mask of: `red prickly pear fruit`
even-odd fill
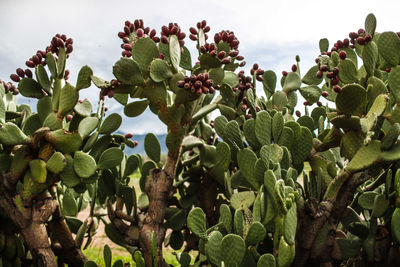
[[[19,76],[22,78],[24,78],[25,74],[24,70],[22,68],[18,68],[17,67],[16,72],[18,75]]]
[[[358,30],[358,33],[359,35],[365,33],[365,30],[361,28]]]
[[[150,27],[146,27],[143,31],[144,31],[144,34],[148,34],[150,31]]]
[[[31,70],[27,69],[25,70],[25,74],[28,78],[32,78],[33,74]]]
[[[339,93],[343,90],[342,89],[339,85],[335,85],[333,88],[334,92]]]
[[[113,90],[109,90],[107,93],[107,95],[110,99],[111,98],[114,96],[114,91]]]
[[[139,28],[136,32],[136,36],[139,38],[143,37],[144,33],[143,29]]]
[[[259,106],[256,106],[256,111],[259,112],[261,110]]]
[[[297,110],[295,113],[297,117],[300,117],[301,115],[300,111]]]
[[[223,58],[221,62],[221,63],[226,65],[227,64],[231,63],[231,58],[229,57],[225,57],[227,58]]]
[[[84,101],[80,99],[79,98],[78,103],[82,103]]]
[[[248,105],[244,104],[241,106],[241,109],[244,113],[246,111],[248,107],[246,106]]]
[[[354,39],[358,37],[358,34],[355,32],[351,32],[350,31],[349,36],[350,39]]]
[[[191,34],[196,35],[198,34],[198,32],[194,27],[190,27],[189,31],[190,31]]]
[[[130,35],[131,32],[130,27],[125,26],[124,28],[124,32],[126,35]]]
[[[328,72],[327,75],[328,79],[329,77],[330,79],[335,77],[335,74],[332,72]]]
[[[178,35],[178,39],[181,40],[183,40],[186,36],[187,35],[183,32],[180,32]]]
[[[133,54],[129,51],[126,50],[122,52],[122,56],[125,57],[131,57],[132,55]]]
[[[158,58],[160,59],[164,59],[164,55],[161,53],[159,53]]]
[[[400,32],[395,33],[397,34],[400,39]]]
[[[253,70],[258,70],[259,66],[256,62],[254,65],[253,63]]]
[[[243,60],[245,58],[242,56],[238,56],[235,58],[239,61]]]
[[[65,47],[65,44],[63,40],[59,38],[58,40],[57,38],[57,46],[60,47]]]
[[[306,101],[302,104],[305,106],[310,106],[310,102]]]
[[[125,43],[129,44],[130,43],[130,39],[128,37],[124,37],[122,40],[124,44]]]
[[[189,152],[189,156],[193,156],[194,154],[194,150],[192,148]]]
[[[67,36],[64,34],[62,34],[60,38],[64,41],[68,40],[67,39]]]
[[[36,65],[40,63],[40,60],[38,56],[37,55],[33,55],[35,56],[32,56],[32,60],[34,63]]]
[[[236,48],[239,44],[239,41],[235,39],[236,40],[233,40],[230,44],[230,45],[232,48]]]
[[[13,80],[15,82],[19,82],[20,81],[20,77],[16,74],[11,74],[10,76],[11,80]]]
[[[201,28],[205,28],[207,24],[206,20],[203,20],[201,23]]]
[[[264,70],[260,69],[259,68],[256,72],[257,75],[263,75],[264,74]]]
[[[179,40],[179,44],[181,48],[183,47],[185,43],[184,40]],[[183,53],[183,49],[181,49],[181,53]]]
[[[364,38],[362,37],[358,37],[357,39],[357,43],[360,45],[365,45],[366,42]]]
[[[123,47],[122,48],[128,51],[131,51],[132,50],[132,46],[129,44],[123,44]]]
[[[391,70],[391,68],[386,68],[385,70],[388,74]]]
[[[72,52],[73,51],[73,47],[72,44],[68,44],[70,45],[67,45],[66,52],[68,54]]]
[[[165,44],[168,44],[168,39],[165,35],[161,37],[161,42]]]
[[[372,36],[370,35],[366,35],[365,38],[365,42],[367,43],[371,41],[372,40]]]
[[[138,141],[134,140],[136,141],[133,141],[134,146],[135,148],[138,144]]]
[[[322,105],[323,104],[319,101],[318,100],[317,104],[320,108]]]
[[[197,41],[198,39],[196,35],[192,34],[190,34],[189,37],[192,41]]]
[[[215,57],[216,55],[216,50],[212,50],[209,54],[211,55],[209,56]]]
[[[327,65],[323,65],[321,66],[320,67],[320,71],[325,72],[329,70],[329,67]]]
[[[66,116],[66,118],[68,122],[71,121],[71,120],[73,116],[70,114]]]
[[[156,43],[159,43],[160,42],[160,38],[156,36],[151,39]]]
[[[340,50],[339,56],[342,60],[346,59],[347,55],[347,53],[346,52],[342,50],[341,52]]]
[[[246,120],[248,120],[252,118],[252,115],[251,114],[247,114],[245,117]]]
[[[251,75],[254,75],[255,73],[254,69],[251,69],[250,72]]]
[[[130,21],[126,20],[125,22],[125,26],[130,27],[131,23]]]
[[[234,57],[236,57],[238,55],[239,51],[235,50],[233,52],[232,50],[229,54],[229,56]]]
[[[185,81],[178,81],[177,84],[178,87],[183,88],[185,84]]]
[[[123,32],[119,32],[118,35],[118,37],[122,39],[123,38],[128,36]]]
[[[331,82],[332,87],[333,85],[337,85],[339,82],[339,78],[338,77],[334,78]]]
[[[247,105],[248,104],[247,97],[243,97],[242,101],[243,103],[243,104]]]
[[[156,35],[156,30],[154,29],[153,28],[150,32],[149,37],[152,38]]]
[[[13,91],[13,95],[18,95],[19,93],[19,91],[16,87]]]
[[[328,92],[326,91],[324,91],[320,94],[324,97],[327,97],[328,96]]]
[[[123,136],[127,139],[129,139],[133,137],[133,134],[131,133],[127,133]]]
[[[334,67],[332,71],[336,76],[339,72],[339,68],[338,67]]]
[[[228,41],[228,43],[232,42],[235,38],[234,34],[229,34],[228,37],[227,43]]]
[[[282,71],[282,75],[285,76],[289,75],[288,74],[288,72],[286,71]]]
[[[184,88],[188,90],[189,89],[191,88],[190,82],[189,84],[188,82],[184,84]]]
[[[178,27],[174,26],[170,29],[169,33],[173,35],[177,34],[178,32]]]
[[[297,65],[293,64],[291,68],[292,72],[296,72],[297,70]]]
[[[319,72],[318,70],[316,75],[318,78],[322,78],[323,77],[323,73],[320,69]]]
[[[221,37],[217,32],[214,36],[214,41],[217,45],[221,40]]]
[[[346,37],[343,41],[343,43],[344,47],[348,47],[349,45],[349,39],[347,38]]]
[[[210,31],[210,26],[206,26],[206,27],[202,30],[206,33]]]
[[[218,58],[222,60],[224,57],[225,59],[226,53],[225,51],[220,51],[217,56],[218,56]]]
[[[162,25],[162,29],[161,29],[163,34],[167,36],[170,34],[169,28],[168,27],[164,25],[163,27]]]
[[[261,76],[257,75],[256,77],[257,81],[263,82],[264,80],[265,79]]]
[[[332,47],[331,52],[337,51],[339,49],[336,47]],[[330,56],[329,53],[328,55]]]
[[[244,61],[239,64],[240,67],[244,67],[246,65],[246,61]]]

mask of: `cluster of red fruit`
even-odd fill
[[[116,79],[112,79],[110,82],[109,86],[101,89],[100,94],[100,99],[104,100],[104,97],[107,96],[110,98],[112,98],[114,95],[114,91],[116,87],[120,85],[120,82]]]
[[[264,70],[261,69],[257,63],[255,63],[250,71],[251,75],[256,75],[256,79],[261,82],[264,80],[262,76],[264,74]]]
[[[167,27],[166,25],[162,26],[161,33],[161,42],[165,44],[168,44],[169,41],[168,38],[170,35],[176,35],[179,41],[179,44],[181,48],[181,52],[183,52],[183,48],[184,44],[185,44],[184,39],[186,36],[187,35],[183,32],[181,30],[180,26],[176,23],[169,23],[169,24]]]
[[[197,75],[186,76],[185,75],[184,80],[180,81],[177,82],[177,86],[181,88],[183,88],[199,95],[202,93],[206,94],[210,93],[211,94],[215,92],[215,88],[213,86],[213,81],[209,78],[209,74],[207,73],[201,73],[196,76]]]
[[[361,45],[365,45],[366,44],[372,40],[372,35],[366,33],[364,29],[359,29],[357,33],[355,32],[351,32],[349,33],[350,41],[353,45],[357,42],[357,44]]]
[[[5,90],[5,93],[11,92],[15,95],[16,95],[20,92],[19,91],[15,84],[14,84],[10,82],[6,83],[5,81],[1,81],[0,79],[0,84],[2,84]]]
[[[241,110],[242,110],[245,114],[247,110],[249,110],[248,102],[247,97],[243,97],[242,100]],[[251,117],[252,119],[252,114],[249,112],[248,112],[245,117],[246,120],[250,119]],[[261,110],[259,106],[256,106],[256,112],[259,112]]]
[[[198,30],[202,29],[204,33],[204,35],[206,40],[208,39],[208,35],[207,34],[210,30],[210,26],[208,26],[206,20],[204,20],[202,21],[197,23],[197,29],[196,29],[193,27],[192,26],[189,30],[191,34],[189,36],[190,39],[194,41],[197,41],[198,39]]]
[[[151,31],[149,27],[144,28],[144,23],[142,19],[137,19],[133,22],[127,21],[125,21],[124,31],[118,33],[118,37],[122,39],[123,43],[121,44],[121,48],[125,50],[121,53],[123,57],[131,57],[132,55],[132,47],[135,41],[140,38],[143,37],[148,37],[152,39],[156,43],[160,42],[160,38],[156,36],[156,31],[157,30],[153,29]]]
[[[233,91],[237,92],[237,89],[239,89],[241,94],[243,94],[243,92],[249,89],[254,89],[254,86],[252,82],[252,77],[250,76],[245,76],[244,71],[242,70],[238,72],[239,81],[238,86],[237,88],[233,88]],[[254,69],[254,66],[253,67]]]
[[[292,72],[296,72],[297,70],[297,65],[295,64],[293,64],[291,68]],[[288,74],[288,72],[286,71],[282,71],[282,75],[285,76],[289,75]]]

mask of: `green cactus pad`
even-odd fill
[[[155,82],[162,82],[172,77],[173,74],[171,69],[167,62],[161,59],[155,59],[151,62],[150,67],[150,78]]]
[[[64,76],[66,61],[66,53],[65,48],[61,47],[60,47],[58,51],[57,56],[58,56],[56,64],[57,64],[57,77],[58,79],[62,79]]]
[[[279,267],[289,267],[293,261],[295,257],[295,245],[291,245],[287,244],[282,236],[279,243],[279,252],[277,260],[278,264]]]
[[[389,200],[388,200],[386,195],[384,194],[379,194],[379,195],[375,197],[373,205],[372,213],[371,215],[378,218],[383,216],[388,208],[389,206]]]
[[[348,258],[354,257],[359,254],[360,250],[362,246],[362,240],[358,238],[351,239],[339,238],[337,239],[336,239],[338,246],[339,246],[342,259],[350,259]]]
[[[240,236],[233,234],[228,234],[222,239],[221,244],[221,252],[223,260],[226,265],[226,266],[230,266],[234,267],[239,265],[243,258],[245,254],[246,250],[245,242],[244,241]]]
[[[256,150],[260,148],[261,146],[261,145],[258,141],[255,134],[255,119],[253,118],[246,120],[243,126],[243,131],[246,139],[249,144],[252,148]]]
[[[319,42],[319,48],[321,53],[323,52],[327,52],[329,48],[329,42],[327,38],[322,38],[324,39],[320,39]]]
[[[51,83],[47,73],[43,65],[39,64],[38,64],[35,69],[35,72],[37,80],[41,86],[47,93],[51,92]]]
[[[389,101],[389,97],[385,94],[382,94],[377,97],[369,110],[366,116],[360,120],[361,128],[364,133],[366,133],[372,129],[375,125],[379,116],[381,116],[384,112],[386,108],[387,102]]]
[[[281,135],[284,127],[284,119],[282,113],[278,112],[276,112],[273,117],[272,120],[272,134],[273,140],[274,140],[276,144],[280,138]]]
[[[365,69],[368,75],[371,76],[374,74],[375,69],[378,59],[378,50],[377,46],[374,41],[370,41],[372,42],[369,42],[365,45],[362,53],[362,57]]]
[[[346,84],[350,84],[356,82],[357,82],[358,78],[357,77],[357,69],[353,61],[349,59],[343,59],[338,66],[340,71],[338,75],[340,80],[344,83]]]
[[[72,153],[79,149],[82,144],[82,138],[78,132],[77,131],[73,132],[68,132],[62,129],[46,133],[45,137],[47,141],[54,145],[54,147],[58,150],[63,153]]]
[[[63,171],[67,163],[65,158],[63,154],[59,152],[55,152],[46,163],[46,166],[48,170],[55,174],[58,174]]]
[[[1,125],[0,126],[0,143],[6,145],[15,146],[13,145],[26,144],[31,142],[30,138],[24,134],[18,126],[11,122],[6,122],[5,124]]]
[[[96,168],[97,170],[96,162],[93,157],[81,151],[75,151],[74,156],[73,167],[76,174],[80,177],[84,178],[88,178],[95,174]]]
[[[227,137],[228,140],[233,143],[237,145],[238,148],[244,148],[243,142],[242,140],[241,133],[238,122],[234,120],[227,122],[225,127],[223,136]]]
[[[197,207],[197,208],[192,209],[189,213],[187,219],[187,224],[190,231],[197,235],[199,237],[203,239],[207,239],[206,232],[206,222],[205,215],[202,209]]]
[[[57,67],[55,59],[52,53],[50,52],[49,51],[46,55],[46,62],[51,74],[53,77],[57,77]]]
[[[255,133],[256,137],[260,144],[265,145],[269,145],[271,142],[271,137],[272,133],[271,131],[272,125],[272,121],[271,117],[267,111],[261,111],[257,113],[257,115],[255,125]]]
[[[143,77],[140,71],[138,64],[140,64],[131,59],[125,57],[117,61],[113,67],[113,73],[117,79],[121,82],[125,84],[134,85],[142,85],[144,82]],[[147,64],[146,69],[147,71],[148,66]],[[150,64],[150,62],[147,63]]]
[[[275,91],[277,79],[276,73],[271,70],[267,70],[267,72],[266,70],[262,76],[263,78],[263,88],[266,95],[272,95]]]
[[[388,31],[389,32],[384,32],[379,35],[378,43],[377,44],[380,56],[387,62],[391,65],[394,66],[398,65],[398,64],[400,60],[400,39],[396,33]]]
[[[230,199],[231,206],[235,209],[246,209],[250,208],[253,204],[255,200],[255,196],[253,192],[251,191],[244,191],[242,192],[238,192],[233,194]]]
[[[60,95],[59,106],[58,115],[59,117],[63,117],[73,109],[78,101],[79,95],[79,94],[72,85],[68,84],[66,84],[61,90]]]
[[[375,33],[376,26],[377,22],[376,21],[376,16],[375,18],[374,14],[370,13],[371,14],[368,14],[365,20],[365,24],[364,25],[366,34],[372,35],[372,37]]]
[[[81,182],[79,177],[75,174],[73,167],[73,159],[71,155],[67,154],[65,156],[66,164],[65,168],[63,170],[60,174],[60,178],[63,183],[64,184],[68,187],[72,188],[79,184]]]
[[[124,109],[124,114],[129,117],[134,117],[138,116],[144,112],[148,106],[150,102],[149,100],[140,100],[142,101],[138,101],[132,102],[126,105]]]
[[[297,121],[300,125],[308,128],[311,132],[314,131],[315,127],[315,123],[313,119],[313,118],[309,117],[311,116],[303,115],[305,116],[301,116]]]
[[[300,88],[301,84],[302,83],[301,78],[297,72],[290,72],[285,78],[285,80],[283,86],[283,90],[284,92],[288,92],[296,90]]]
[[[388,79],[388,83],[390,90],[393,94],[395,97],[397,102],[399,102],[400,100],[400,66],[395,66],[397,67],[392,68],[389,74]]]
[[[289,149],[291,149],[294,139],[294,134],[292,129],[288,127],[284,126],[280,137],[278,141],[277,142],[280,146],[284,146],[288,148]]]
[[[49,113],[45,120],[44,119],[43,126],[46,127],[50,128],[50,130],[57,130],[62,128],[62,119],[58,117],[57,113],[53,112]]]
[[[37,111],[40,118],[41,122],[44,122],[46,118],[52,111],[52,98],[48,96],[44,97],[42,97],[42,98],[38,100],[37,107]]]
[[[36,182],[42,184],[46,182],[47,175],[46,162],[43,162],[45,161],[38,159],[34,159],[36,160],[31,160],[29,163],[31,175],[32,179]]]
[[[208,241],[205,245],[205,250],[207,257],[207,258],[210,262],[212,264],[215,266],[220,266],[222,259],[222,255],[221,250],[225,249],[221,247],[221,242],[223,238],[223,235],[218,231],[214,231],[208,236]]]
[[[222,204],[219,209],[220,213],[219,223],[220,221],[223,225],[228,234],[232,232],[232,216],[231,211],[228,205],[224,204]]]
[[[361,86],[357,84],[351,84],[343,87],[341,92],[337,95],[336,100],[336,105],[338,110],[339,110],[347,116],[349,116],[353,114],[360,109],[361,105],[365,102],[366,96],[366,90]]]
[[[340,128],[350,130],[359,130],[361,127],[360,121],[360,117],[356,116],[347,117],[344,115],[340,115],[332,118],[330,118],[330,122],[337,128]]]
[[[391,229],[392,235],[397,242],[398,243],[400,243],[400,208],[396,208],[393,213],[392,215],[391,224]]]
[[[317,65],[316,65],[312,67],[311,67],[302,79],[302,81],[304,84],[311,85],[318,85],[322,82],[323,78],[318,78],[316,74],[319,69]]]
[[[313,104],[317,102],[318,101],[322,91],[321,90],[318,86],[314,85],[309,85],[311,86],[301,87],[299,90],[302,96],[311,104]]]
[[[44,96],[42,91],[41,89],[41,85],[37,82],[34,80],[30,78],[24,78],[22,79],[21,79],[18,85],[18,88],[21,94],[22,95],[26,97],[37,98],[39,99],[40,98]]]
[[[88,117],[91,116],[92,112],[92,105],[89,100],[86,100],[86,99],[81,102],[79,104],[79,102],[75,105],[74,110],[76,113],[84,117]]]
[[[269,254],[262,254],[257,263],[257,267],[276,267],[276,262],[275,257],[271,254],[267,253]]]
[[[105,169],[109,169],[118,166],[121,162],[123,158],[123,153],[119,148],[113,147],[104,151],[101,155],[97,165],[99,169],[103,170]]]
[[[147,134],[144,141],[144,145],[146,153],[149,157],[151,159],[156,162],[159,162],[160,160],[161,152],[161,148],[159,142],[157,138],[154,134],[150,133],[148,134]]]
[[[84,89],[90,87],[91,83],[91,75],[93,75],[93,71],[92,70],[89,66],[85,65],[80,70],[78,74],[78,76],[75,89],[78,90]]]
[[[72,191],[67,189],[63,195],[62,204],[63,209],[63,214],[67,216],[76,216],[78,211],[78,206]]]
[[[223,166],[224,168],[228,168],[231,161],[231,152],[230,148],[228,144],[224,142],[221,142],[217,144],[216,148],[217,160],[217,164],[219,164]]]
[[[257,190],[260,186],[257,180],[255,179],[254,174],[254,169],[257,159],[257,157],[255,153],[251,150],[247,148],[244,149],[239,151],[237,155],[237,159],[239,167],[242,173],[247,180],[252,186],[253,188]]]
[[[380,151],[381,144],[378,140],[373,140],[368,146],[364,146],[359,149],[350,162],[346,165],[345,169],[353,173],[363,170],[370,167],[376,163],[379,160],[381,152]]]
[[[363,144],[363,139],[358,132],[354,131],[349,131],[345,133],[341,139],[340,144],[340,150],[341,156],[343,156],[348,159],[352,159],[357,152]]]
[[[262,241],[263,240],[264,240],[266,233],[266,231],[264,227],[260,222],[256,221],[251,224],[251,225],[246,236],[245,241],[246,245],[249,246],[255,245]]]
[[[387,150],[391,148],[397,140],[399,135],[400,135],[400,124],[398,123],[394,123],[390,128],[382,140],[382,147],[381,145],[382,150]]]
[[[82,137],[83,138],[87,137],[88,136],[97,128],[98,122],[99,121],[98,118],[94,117],[85,117],[79,124],[78,131]]]
[[[288,102],[287,94],[283,91],[276,91],[272,96],[272,105],[278,110],[282,110],[287,106]]]
[[[157,46],[152,39],[148,38],[139,38],[139,39],[135,41],[134,45],[132,47],[132,57],[133,59],[137,64],[142,72],[143,73],[147,73],[150,65],[153,59],[158,57],[158,51]]]
[[[295,142],[292,146],[292,151],[291,149],[292,155],[292,159],[294,164],[299,164],[303,162],[309,155],[312,149],[313,137],[311,132],[308,128],[301,126],[300,137],[301,142]]]
[[[178,70],[179,68],[180,63],[181,59],[181,46],[180,48],[178,37],[175,35],[170,35],[169,38],[169,54],[172,66],[173,66],[175,70]]]
[[[122,118],[119,114],[115,113],[113,113],[106,117],[106,118],[103,122],[100,128],[99,133],[102,134],[110,134],[117,130],[120,126],[122,122]]]
[[[290,245],[294,245],[297,225],[297,219],[296,202],[294,202],[291,207],[288,211],[284,218],[284,237],[286,242]]]

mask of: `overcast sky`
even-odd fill
[[[63,33],[74,39],[74,50],[67,63],[67,68],[71,70],[70,81],[74,84],[80,67],[87,64],[93,69],[95,75],[109,80],[113,78],[112,65],[119,59],[121,51],[121,41],[116,34],[123,29],[125,20],[143,19],[146,27],[155,28],[158,35],[162,26],[171,22],[177,22],[185,32],[199,21],[206,19],[211,28],[211,36],[223,29],[234,31],[240,42],[239,49],[250,67],[256,61],[264,70],[273,69],[280,76],[281,71],[290,69],[296,54],[300,55],[303,74],[313,63],[319,51],[318,46],[319,38],[327,37],[332,45],[336,40],[346,38],[350,31],[356,31],[363,26],[366,15],[372,12],[378,18],[377,31],[382,32],[387,30],[400,31],[399,15],[400,1],[333,1],[266,1],[248,0],[244,1],[224,0],[215,1],[203,0],[170,1],[76,0],[63,1],[53,0],[0,0],[0,79],[8,81],[10,75],[19,67],[25,67],[24,62],[39,49],[44,49],[56,33]],[[124,132],[142,133],[149,132],[162,133],[167,130],[149,110],[137,118],[125,118],[122,128]],[[81,91],[82,98],[87,97],[94,101],[98,98],[98,88],[93,87]],[[106,100],[111,112],[122,112],[121,106],[112,100]],[[195,43],[186,38],[186,45],[194,48]]]

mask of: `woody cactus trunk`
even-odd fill
[[[196,43],[197,62],[193,63],[189,50],[185,45],[186,35],[176,23],[163,26],[160,37],[140,20],[127,21],[118,36],[122,39],[122,57],[113,66],[114,79],[107,81],[94,75],[88,66],[81,67],[75,87],[69,83],[65,62],[72,49],[72,40],[57,34],[45,52],[38,51],[25,65],[35,69],[36,80],[30,70],[17,69],[10,77],[17,85],[1,83],[0,119],[1,167],[0,186],[0,249],[3,265],[31,264],[52,266],[56,261],[74,266],[96,266],[82,255],[81,249],[90,245],[99,223],[104,223],[108,238],[129,251],[137,266],[168,266],[163,256],[163,247],[172,247],[181,266],[304,266],[369,265],[382,266],[399,265],[400,221],[400,145],[398,138],[400,131],[400,43],[399,32],[376,33],[376,16],[368,14],[363,28],[338,41],[330,49],[328,39],[320,39],[320,52],[311,68],[303,76],[300,70],[300,57],[296,56],[290,71],[283,71],[279,87],[277,74],[254,63],[248,76],[240,68],[246,64],[238,50],[239,42],[233,31],[216,32],[212,41],[208,41],[209,27],[205,20],[190,28],[189,38]],[[169,153],[162,159],[160,143],[154,134],[147,134],[144,143],[147,159],[138,154],[125,155],[125,146],[136,147],[131,135],[116,134],[123,117],[115,113],[105,116],[106,96],[120,102],[127,117],[139,117],[148,107],[168,128],[166,143]],[[96,113],[88,100],[79,101],[79,91],[93,84],[101,90]],[[19,93],[26,97],[38,98],[36,114],[26,105],[17,105],[15,95]],[[74,216],[87,207],[91,210],[88,218],[82,222]],[[104,247],[105,266],[111,266],[112,254],[109,246]],[[131,183],[134,172],[140,173],[140,194]],[[305,100],[303,113],[298,109],[298,92]],[[17,226],[8,228],[1,223],[10,220]],[[32,260],[27,257],[25,247],[32,253]],[[116,261],[113,266],[122,266],[122,261]]]

